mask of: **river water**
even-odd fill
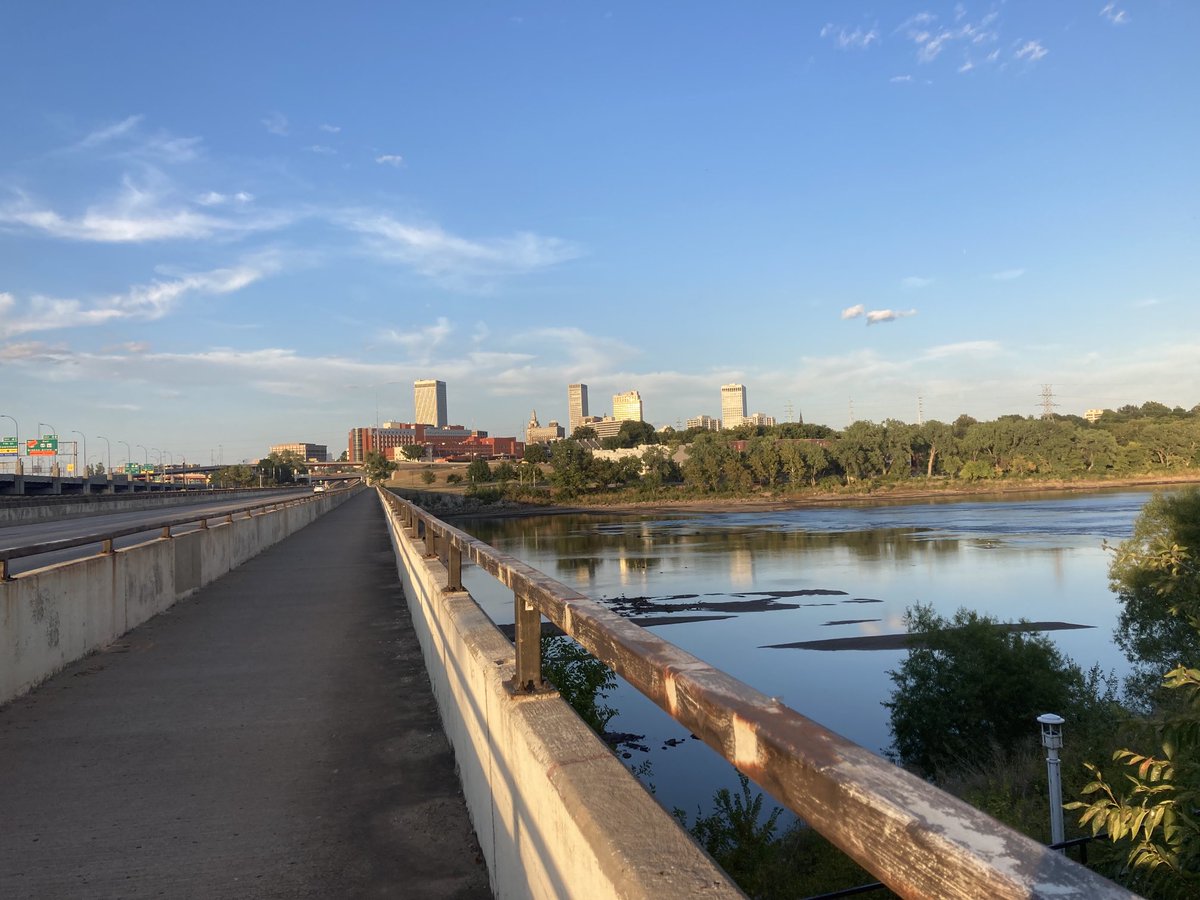
[[[775,648],[769,645],[902,633],[905,610],[919,601],[947,617],[963,606],[1007,620],[1056,621],[1089,627],[1047,632],[1061,650],[1086,669],[1096,663],[1123,676],[1128,666],[1111,639],[1118,607],[1106,577],[1110,554],[1103,546],[1127,538],[1149,491],[1109,491],[1080,494],[1007,496],[1003,499],[840,505],[779,511],[623,516],[598,514],[464,521],[463,529],[595,599],[665,622],[652,627],[655,633],[868,749],[882,753],[890,743],[884,702],[891,693],[888,671],[900,666],[904,650]],[[606,702],[620,711],[609,729],[645,735],[642,749],[626,748],[628,765],[648,767],[646,778],[665,807],[707,811],[715,788],[736,786],[736,777],[727,763],[623,682]],[[499,624],[513,621],[511,592],[474,567],[464,569],[465,585]],[[707,622],[679,620],[713,615]]]

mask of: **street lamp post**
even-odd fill
[[[1063,745],[1062,726],[1066,720],[1054,713],[1047,713],[1037,717],[1041,730],[1042,745],[1047,750],[1047,765],[1048,787],[1051,817],[1051,844],[1060,844],[1065,838],[1059,752]]]
[[[86,436],[81,432],[77,430],[72,430],[71,433],[78,434],[83,440],[83,444],[84,452],[83,452],[85,467],[84,477],[85,479],[91,474],[87,471],[88,467],[88,462],[87,443]],[[76,471],[77,469],[77,462],[76,464]]]
[[[144,451],[144,464],[147,468],[149,467],[148,458],[148,452],[147,448],[143,445],[138,444],[138,447]]]
[[[23,470],[22,462],[20,454],[19,425],[15,418],[6,414],[0,414],[0,417],[11,419],[14,423],[14,439],[17,444],[17,452],[15,473],[18,475],[22,474]]]
[[[118,442],[124,445],[126,449],[126,457],[124,469],[126,476],[128,476],[128,468],[131,461],[131,449],[129,443],[120,439]]]
[[[107,452],[106,475],[110,481],[112,477],[111,454],[111,444],[108,438],[103,436],[97,436],[98,439],[102,439],[106,441]]]

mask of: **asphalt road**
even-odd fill
[[[310,898],[373,897],[478,898],[492,896],[407,610],[377,497],[365,491],[100,652],[72,665],[25,697],[0,708],[0,898]]]
[[[147,531],[117,539],[114,543],[119,548],[131,546],[158,537],[159,529],[152,528],[151,523],[180,515],[196,515],[197,525],[178,527],[174,533],[184,533],[198,527],[202,517],[216,518],[252,503],[277,497],[308,496],[309,490],[290,490],[264,493],[255,497],[224,498],[197,504],[162,505],[148,510],[119,512],[83,517],[68,517],[40,523],[0,526],[0,550],[27,546],[54,540],[67,539],[121,529],[142,524],[147,525]],[[35,556],[15,559],[10,562],[10,575],[45,566],[97,554],[101,545],[97,543]]]

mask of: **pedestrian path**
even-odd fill
[[[364,491],[289,538],[126,636],[116,644],[69,667],[29,695],[0,708],[0,898],[110,897],[231,898],[290,897],[490,897],[487,874],[470,824],[399,583],[382,513],[374,493]]]

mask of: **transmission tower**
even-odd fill
[[[1060,405],[1055,402],[1051,384],[1043,384],[1041,396],[1042,402],[1042,418],[1047,419],[1053,417],[1053,408]]]
[[[791,422],[795,420],[793,418],[794,414],[793,405],[790,400],[785,403],[785,422]]]
[[[923,397],[919,395],[918,397],[917,414],[917,422],[918,426],[923,425]]]
[[[849,401],[848,411],[849,415],[848,425],[853,424],[855,420],[854,417],[854,407],[852,397]]]

